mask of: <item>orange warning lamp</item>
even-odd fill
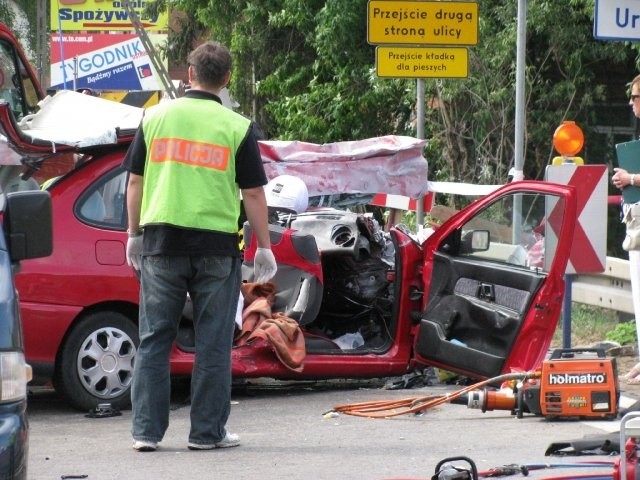
[[[583,160],[579,157],[572,157],[581,150],[584,144],[584,136],[580,127],[573,121],[564,121],[555,131],[553,137],[553,144],[555,148],[562,156],[553,159],[553,164],[562,163],[566,161],[583,164]]]

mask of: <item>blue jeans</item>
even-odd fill
[[[171,387],[169,358],[188,291],[193,302],[195,337],[195,358],[191,382],[191,401],[189,442],[208,445],[221,441],[225,435],[225,425],[230,413],[231,383],[231,352],[241,275],[239,258],[212,255],[202,256],[175,256],[155,255],[142,257],[141,274],[141,297],[139,317],[140,344],[136,355],[131,393],[132,401],[132,435],[134,439],[158,442],[163,438],[169,423],[170,399]]]

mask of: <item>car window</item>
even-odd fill
[[[34,113],[37,107],[38,97],[36,90],[25,66],[21,60],[16,56],[14,48],[9,44],[4,42],[0,42],[0,100],[8,103],[13,113],[17,120],[30,113]]]
[[[40,189],[38,182],[32,177],[24,178],[22,173],[23,167],[16,165],[0,165],[0,193],[7,193],[19,191],[36,190]],[[3,145],[0,141],[0,155],[5,151]]]
[[[557,196],[532,193],[517,193],[502,197],[470,219],[462,228],[460,255],[482,258],[517,266],[548,271],[555,255],[556,239],[554,229],[547,228],[547,217],[553,212],[553,225],[561,225],[563,208],[559,202],[565,201]]]
[[[106,228],[124,228],[126,219],[125,202],[125,192],[127,177],[126,171],[116,169],[115,171],[96,182],[83,192],[78,201],[75,208],[76,214],[81,220],[92,225],[99,226]]]

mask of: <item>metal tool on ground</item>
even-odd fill
[[[335,406],[332,411],[357,416],[376,418],[384,418],[413,413],[421,413],[433,407],[447,403],[466,405],[470,408],[480,409],[484,412],[494,410],[509,410],[520,418],[525,413],[543,416],[548,419],[565,418],[614,419],[617,415],[620,396],[615,360],[606,356],[602,349],[557,349],[544,361],[539,371],[506,374],[488,379],[446,395],[432,395],[388,401],[365,402]],[[496,384],[502,388],[496,389]]]
[[[517,464],[513,463],[491,468],[484,471],[478,471],[475,462],[466,456],[444,458],[438,463],[435,469],[435,474],[429,478],[394,478],[385,480],[476,480],[483,478],[503,477],[516,475],[523,476],[529,476],[530,472],[552,469],[585,469],[589,470],[596,469],[607,469],[609,470],[597,473],[584,473],[543,478],[539,480],[621,480],[616,475],[617,461],[591,461],[571,463],[561,463],[551,464],[547,463]],[[633,476],[626,480],[634,480]],[[460,461],[465,462],[461,466]]]
[[[466,404],[467,401],[465,395],[473,391],[488,385],[501,383],[515,380],[519,380],[523,381],[528,378],[534,378],[539,376],[540,372],[518,372],[516,373],[506,374],[491,378],[461,389],[453,393],[445,395],[432,395],[408,398],[405,399],[386,401],[362,402],[354,404],[340,405],[334,406],[332,411],[357,416],[373,418],[385,418],[412,413],[420,413],[436,406],[448,403],[453,403]],[[464,396],[464,401],[454,401]]]
[[[436,465],[434,474],[430,480],[478,480],[478,472],[475,462],[469,458],[464,456],[444,458]],[[464,468],[453,464],[454,461],[465,461],[469,468]]]

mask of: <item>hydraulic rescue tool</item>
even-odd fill
[[[550,418],[572,418],[611,419],[617,417],[619,398],[619,387],[615,359],[608,357],[602,349],[557,349],[542,363],[540,375],[536,378],[531,378],[499,390],[482,389],[473,391],[452,401],[452,403],[465,404],[470,408],[477,408],[483,411],[494,410],[510,410],[520,418],[525,412]]]
[[[625,414],[620,423],[620,456],[612,461],[605,460],[587,461],[571,463],[510,464],[492,468],[485,471],[478,471],[474,461],[464,456],[446,458],[438,462],[434,473],[429,480],[472,480],[519,475],[520,477],[527,476],[534,471],[552,469],[567,469],[572,468],[589,470],[589,473],[563,474],[559,476],[545,477],[541,480],[640,480],[640,470],[638,466],[638,459],[640,436],[640,412],[635,411]],[[467,465],[459,465],[461,460]],[[608,471],[597,472],[603,469],[608,469]],[[389,480],[403,480],[398,478]]]
[[[395,416],[422,412],[445,403],[466,405],[470,408],[480,409],[484,412],[492,410],[511,410],[512,414],[522,417],[525,412],[549,418],[572,418],[611,419],[617,416],[619,401],[619,389],[615,359],[607,357],[603,349],[555,349],[543,363],[540,370],[525,372],[514,372],[487,379],[445,395],[428,395],[397,400],[365,402],[334,406],[330,412],[339,412],[351,415],[373,418],[387,418]],[[502,386],[496,391],[496,385]]]

